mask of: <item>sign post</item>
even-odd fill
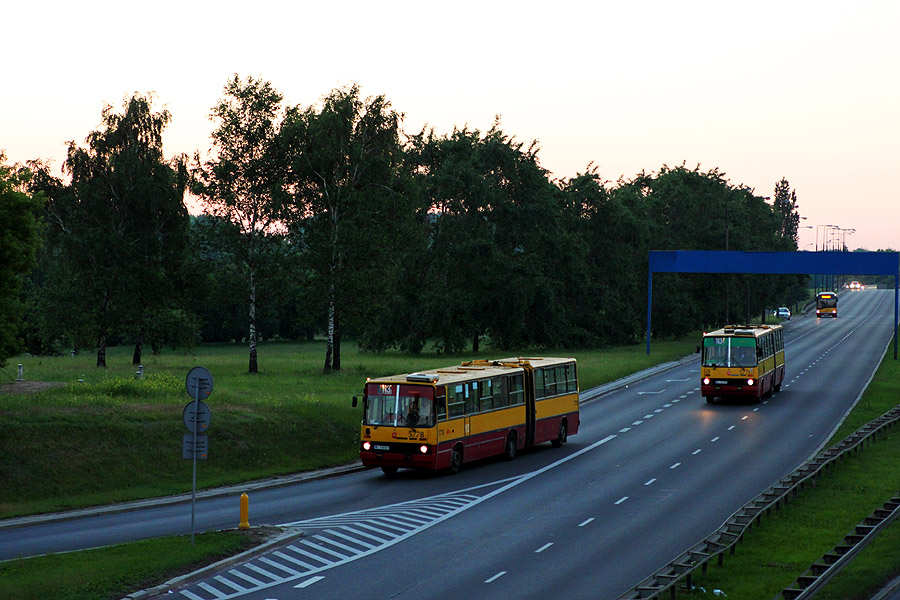
[[[208,435],[199,436],[198,432],[204,432],[211,422],[211,412],[208,406],[201,401],[201,397],[205,399],[210,395],[213,388],[213,377],[205,367],[194,367],[188,374],[186,380],[186,390],[193,401],[186,406],[183,413],[183,419],[190,433],[183,438],[183,459],[193,459],[192,503],[191,501],[191,542],[194,546],[195,524],[195,509],[197,456],[200,452],[202,460],[208,457]]]

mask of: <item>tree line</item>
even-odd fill
[[[393,348],[415,353],[430,347],[442,352],[590,347],[636,342],[643,338],[649,249],[783,251],[797,249],[797,196],[785,178],[776,183],[771,199],[730,181],[719,170],[668,166],[611,183],[602,179],[593,164],[570,178],[554,179],[539,164],[537,142],[524,143],[503,131],[498,117],[486,133],[466,126],[441,135],[428,126],[416,134],[404,134],[401,115],[383,95],[363,98],[357,85],[334,89],[312,106],[283,106],[283,96],[266,80],[234,75],[211,112],[213,150],[207,155],[164,157],[161,136],[172,115],[153,106],[153,96],[138,93],[104,109],[100,126],[80,145],[69,141],[63,179],[51,176],[49,164],[39,160],[0,169],[0,256],[4,270],[0,298],[0,362],[22,349],[33,354],[96,350],[98,366],[104,367],[109,344],[132,344],[134,364],[140,364],[145,347],[157,353],[166,345],[187,350],[201,342],[240,341],[249,345],[249,373],[258,371],[258,340],[326,338],[324,371],[341,369],[341,339],[352,338],[364,350],[378,352]],[[803,293],[803,276],[665,274],[655,278],[653,336],[674,336],[759,314],[765,307],[786,303]],[[200,203],[203,213],[192,217],[185,206],[188,198]]]

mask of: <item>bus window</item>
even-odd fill
[[[503,408],[507,407],[509,403],[506,391],[506,386],[504,385],[505,377],[495,377],[492,381],[492,385],[494,396],[493,398],[494,408]]]
[[[704,338],[703,345],[702,366],[715,367],[749,367],[757,365],[756,348],[756,342],[754,338],[742,338],[726,336],[710,336]]]
[[[510,376],[509,381],[509,389],[508,393],[509,397],[509,406],[524,404],[525,400],[524,393],[524,381],[522,373]]]
[[[447,419],[447,411],[446,398],[443,392],[444,387],[438,388],[438,394],[436,395],[435,402],[437,421],[443,421]]]
[[[481,394],[480,397],[480,411],[488,411],[494,409],[494,395],[492,383],[492,380],[489,379],[478,382]]]
[[[556,369],[553,367],[548,367],[544,369],[544,382],[545,396],[548,397],[553,396],[557,394],[557,390]]]
[[[385,384],[368,384],[366,390],[367,401],[365,417],[365,424],[370,425],[399,426],[410,426],[425,427],[434,425],[435,420],[432,400],[434,393],[433,388],[425,386]]]
[[[465,385],[461,384],[453,387],[452,393],[449,394],[448,401],[448,414],[449,418],[455,418],[465,415]]]
[[[545,390],[544,375],[544,369],[537,369],[534,371],[535,391],[535,398],[538,399],[544,398],[546,394]]]
[[[568,392],[568,379],[566,374],[568,365],[561,365],[556,367],[557,393],[562,394]]]
[[[479,382],[475,381],[473,382],[469,382],[465,384],[465,410],[466,414],[471,415],[476,414],[479,410]]]

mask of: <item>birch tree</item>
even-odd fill
[[[225,86],[223,98],[213,107],[211,117],[218,124],[211,136],[215,146],[213,155],[201,164],[199,154],[195,161],[195,191],[201,198],[208,213],[231,221],[240,228],[240,261],[248,292],[248,311],[249,373],[258,373],[258,321],[257,306],[260,269],[273,237],[277,235],[279,207],[283,183],[276,143],[282,96],[269,82],[249,77],[242,79],[236,74]]]

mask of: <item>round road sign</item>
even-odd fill
[[[198,398],[199,391],[199,399],[205,399],[210,395],[213,389],[213,379],[211,374],[206,368],[197,366],[191,369],[186,378],[186,387],[188,395],[193,399]]]
[[[202,433],[206,431],[211,421],[211,411],[208,405],[201,401],[187,403],[183,411],[183,420],[189,432],[193,432],[196,423],[196,433]]]

